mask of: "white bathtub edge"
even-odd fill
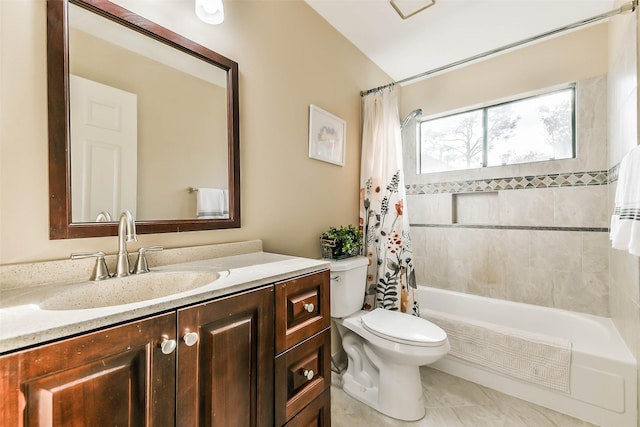
[[[525,323],[529,332],[540,332],[532,330],[531,324],[544,323],[545,318],[553,316],[555,325],[560,327],[562,323],[585,322],[572,325],[579,332],[592,328],[586,335],[586,339],[596,336],[606,342],[576,342],[572,349],[571,382],[571,393],[565,393],[504,375],[449,355],[432,365],[436,369],[488,387],[504,393],[598,425],[610,427],[637,427],[637,363],[621,337],[611,319],[563,310],[494,299],[419,285],[415,296],[422,308],[439,311],[437,307],[425,303],[430,291],[434,302],[437,296],[451,300],[440,300],[443,306],[448,302],[453,302],[451,311],[439,310],[444,313],[462,316],[461,308],[477,312],[479,319],[468,317],[474,321],[478,320],[491,324],[513,327],[512,321],[492,322],[483,317],[481,308],[463,304],[488,304],[489,317],[496,321],[500,316],[495,313],[501,307],[505,307],[506,317],[513,315],[514,306],[519,316],[530,309],[530,318]],[[571,328],[564,328],[564,338],[574,342],[568,334]],[[543,315],[542,320],[530,319],[537,316]],[[585,339],[585,334],[581,333],[579,339]]]

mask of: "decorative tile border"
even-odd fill
[[[614,171],[617,179],[617,165],[610,170],[580,172],[501,178],[444,182],[421,184],[410,184],[405,186],[408,195],[451,193],[486,192],[504,190],[535,189],[599,185],[606,185],[611,182],[609,177]]]
[[[611,183],[616,182],[618,179],[618,175],[619,171],[620,163],[619,163],[615,165],[608,171],[608,182]]]

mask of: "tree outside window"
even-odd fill
[[[574,87],[545,94],[424,121],[420,122],[420,172],[424,173],[457,170],[568,158],[574,157]]]

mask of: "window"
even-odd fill
[[[575,88],[572,86],[565,89],[463,112],[420,122],[419,171],[423,173],[447,171],[571,158],[575,157]]]

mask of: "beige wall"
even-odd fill
[[[416,108],[422,108],[424,116],[497,101],[503,98],[525,93],[560,84],[606,74],[607,24],[604,23],[561,35],[533,44],[435,75],[429,78],[403,87],[400,108],[401,116]]]
[[[639,30],[637,23],[637,17],[640,12],[636,11],[636,19],[615,19],[611,21],[609,41],[609,109],[610,123],[608,135],[608,163],[611,168],[618,164],[626,153],[638,145],[638,86]],[[610,270],[610,312],[618,330],[636,359],[640,361],[640,263],[639,258],[622,251],[609,248]],[[617,182],[609,186],[609,196],[608,211],[611,216]],[[640,395],[638,401],[640,407]]]
[[[138,246],[160,244],[173,247],[263,238],[265,250],[319,258],[318,235],[330,225],[357,223],[359,177],[360,91],[388,82],[389,78],[302,1],[249,1],[225,3],[226,19],[221,26],[212,26],[196,21],[191,2],[154,2],[147,17],[238,62],[240,73],[240,113],[242,212],[242,229],[148,235],[139,236]],[[47,153],[45,0],[2,0],[0,7],[0,264],[66,258],[74,251],[100,250],[113,254],[116,248],[116,237],[50,241],[48,235],[48,162]],[[308,104],[315,104],[347,121],[346,166],[341,167],[308,158]],[[150,7],[148,2],[132,2],[137,7]]]

